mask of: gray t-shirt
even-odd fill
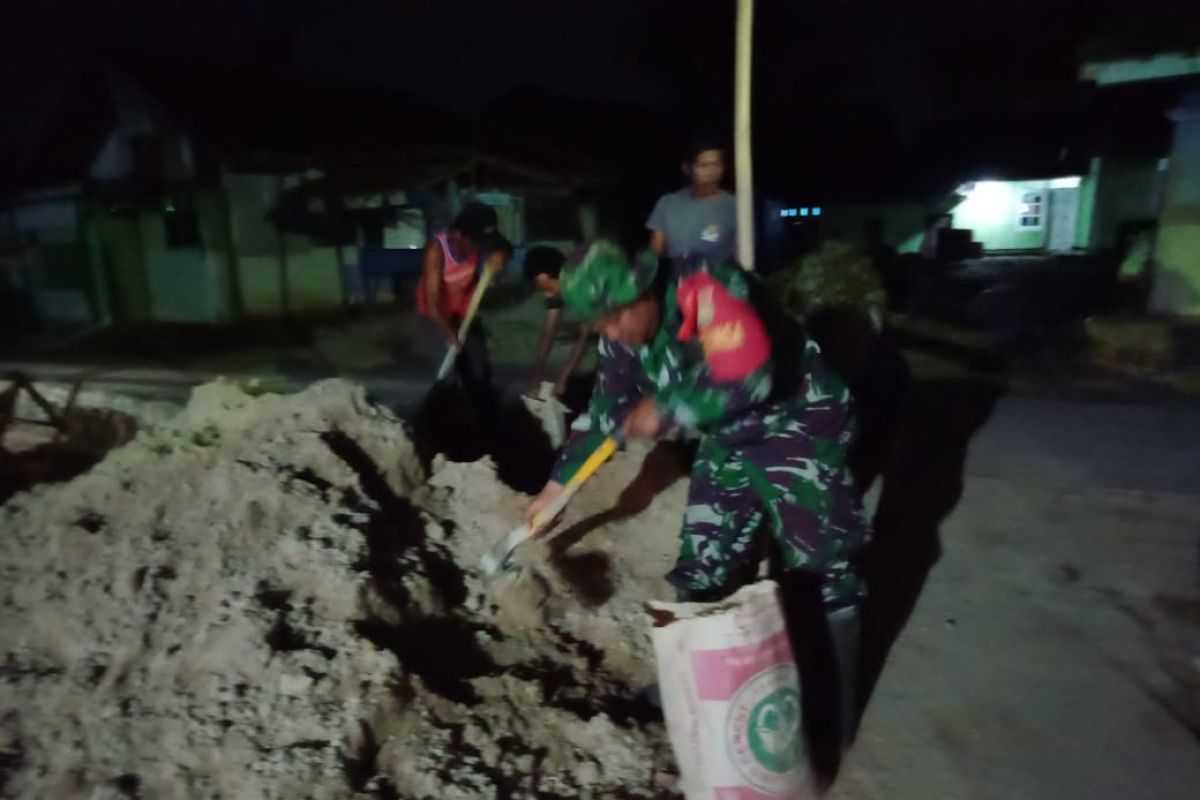
[[[667,257],[674,258],[696,255],[715,260],[734,259],[736,255],[736,202],[733,194],[723,191],[712,197],[702,198],[693,197],[689,186],[679,191],[663,195],[658,201],[647,222],[647,229],[661,232],[666,237]]]

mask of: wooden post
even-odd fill
[[[285,182],[285,174],[281,171],[277,177],[276,192],[276,225],[279,265],[279,278],[280,312],[282,317],[290,317],[291,310],[290,303],[290,282],[289,277],[288,254],[283,206]]]
[[[230,171],[228,165],[222,163],[217,192],[222,206],[224,231],[226,244],[226,266],[229,284],[230,319],[235,322],[240,320],[244,314],[244,303],[242,291],[240,268],[237,247],[238,232],[234,217],[232,193],[229,184]]]
[[[735,81],[735,154],[737,217],[737,258],[742,267],[747,270],[754,270],[755,238],[755,224],[753,194],[753,167],[751,147],[751,89],[754,0],[738,0],[737,9]]]

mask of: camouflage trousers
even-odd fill
[[[685,593],[700,597],[720,597],[753,579],[764,556],[770,559],[773,571],[798,569],[814,573],[821,579],[823,601],[829,607],[858,603],[864,592],[856,561],[870,531],[856,487],[846,464],[850,433],[824,437],[808,435],[801,422],[789,422],[785,428],[745,447],[722,446],[713,436],[702,439],[695,459],[676,566],[666,578]]]

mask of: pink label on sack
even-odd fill
[[[727,701],[750,678],[771,666],[792,661],[793,657],[785,630],[757,643],[716,650],[700,650],[691,654],[692,668],[698,699],[705,701]]]

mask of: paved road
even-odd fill
[[[1012,397],[1002,399],[970,446],[966,472],[974,477],[1015,479],[1061,489],[1099,488],[1200,495],[1200,408],[1102,405]]]
[[[1001,398],[969,445],[966,472],[973,477],[1017,479],[1059,488],[1101,488],[1200,495],[1200,407],[1131,406],[1006,397]],[[184,403],[192,387],[217,377],[217,373],[147,368],[103,368],[22,362],[0,362],[0,375],[17,368],[41,380],[69,383],[81,379],[89,388]],[[365,385],[372,396],[403,414],[416,408],[430,387],[431,375],[367,375],[352,377]],[[524,389],[524,371],[497,369],[497,380],[514,392]],[[281,379],[284,387],[299,390],[319,375]],[[226,375],[249,380],[252,376]]]

